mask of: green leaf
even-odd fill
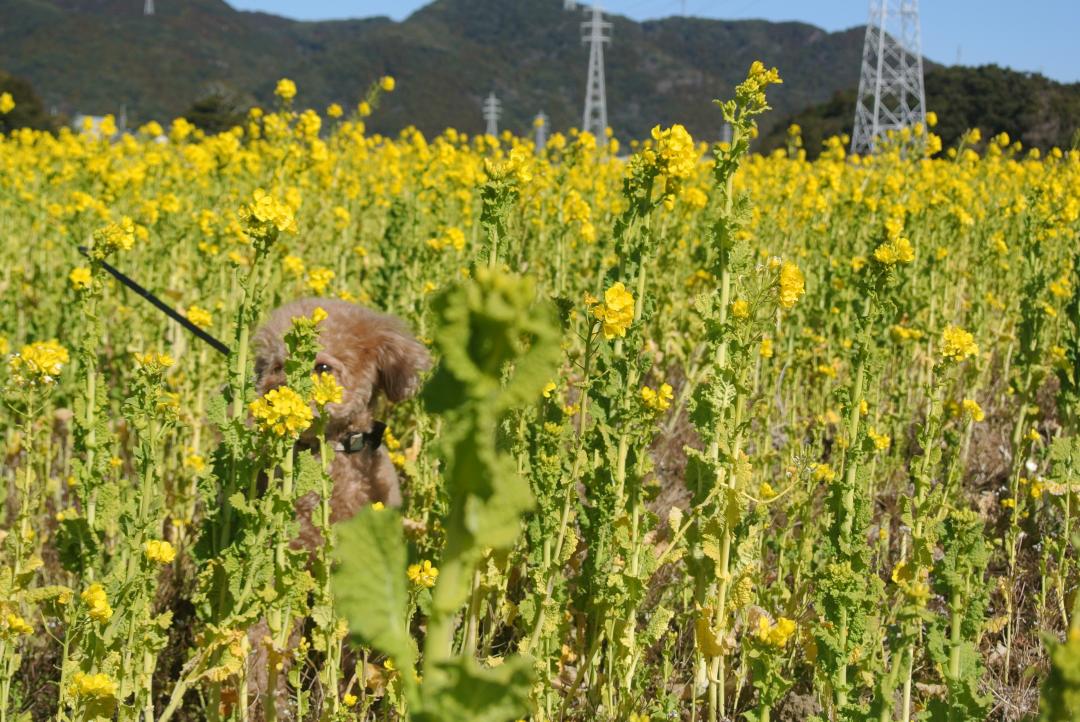
[[[437,689],[425,690],[425,704],[423,710],[413,716],[419,722],[507,722],[527,717],[529,712],[529,691],[533,680],[532,661],[524,657],[511,658],[495,668],[483,669],[473,658],[465,657],[447,661],[438,665],[439,677],[443,682]]]
[[[365,508],[354,518],[338,527],[338,545],[334,554],[337,566],[332,575],[332,587],[338,611],[348,622],[350,633],[356,638],[391,657],[400,670],[413,670],[414,651],[407,627],[406,611],[408,604],[406,578],[407,556],[400,515],[390,509],[376,510],[369,506]]]

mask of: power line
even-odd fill
[[[498,122],[502,114],[501,103],[492,90],[484,103],[483,108],[483,115],[486,122],[486,134],[494,137],[498,137]]]
[[[918,0],[870,0],[870,19],[867,25],[851,149],[853,153],[866,154],[874,151],[879,137],[886,132],[925,123],[925,94]]]
[[[602,12],[598,3],[594,2],[590,11],[590,19],[581,25],[585,33],[582,41],[588,43],[590,49],[585,104],[582,127],[584,131],[592,132],[597,138],[603,138],[608,127],[608,118],[606,98],[606,86],[604,60],[604,45],[610,42],[609,32],[612,26],[609,22],[604,21]]]
[[[537,153],[543,152],[546,147],[548,130],[547,129],[549,120],[547,115],[541,110],[534,119],[535,144]]]

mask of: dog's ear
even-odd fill
[[[386,329],[380,336],[377,359],[377,389],[382,391],[388,400],[396,403],[413,396],[419,388],[419,375],[431,367],[431,357],[426,348],[401,328]]]

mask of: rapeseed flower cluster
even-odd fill
[[[972,334],[954,325],[948,325],[943,332],[941,354],[947,361],[960,362],[980,352]]]
[[[625,287],[622,282],[617,282],[605,292],[604,301],[593,306],[591,310],[594,317],[601,322],[601,330],[605,339],[609,340],[619,337],[624,337],[634,318],[635,301],[633,296]]]
[[[16,379],[24,380],[29,383],[49,385],[54,384],[61,373],[63,366],[69,362],[70,358],[68,350],[54,340],[31,343],[22,347],[19,352],[9,360],[9,365]]]
[[[763,614],[758,617],[758,624],[755,634],[758,640],[767,646],[778,648],[783,648],[798,628],[795,620],[780,616],[774,623]]]
[[[88,609],[88,615],[94,620],[102,623],[106,622],[112,617],[113,611],[109,603],[104,587],[99,583],[94,583],[81,593],[80,597],[86,605]]]
[[[793,308],[797,302],[805,293],[805,279],[797,265],[789,261],[784,261],[780,267],[779,280],[779,303],[782,308],[787,309]]]
[[[321,408],[330,403],[341,404],[343,396],[343,389],[338,383],[335,377],[329,373],[312,374],[313,389],[312,387],[312,397],[316,405]]]
[[[440,571],[433,565],[430,560],[423,560],[421,563],[410,565],[407,570],[407,575],[410,581],[416,586],[420,588],[431,588],[435,586]]]
[[[116,695],[118,688],[117,682],[107,675],[102,673],[92,674],[86,674],[82,672],[76,672],[72,677],[71,694],[79,697],[103,699],[112,698]]]
[[[93,256],[100,259],[118,251],[130,251],[134,245],[136,229],[135,223],[130,217],[124,216],[118,221],[99,229],[93,233],[94,243],[91,250]]]
[[[172,563],[176,556],[176,551],[172,544],[167,541],[161,540],[150,540],[144,543],[144,553],[147,559],[154,562],[162,564],[168,564]]]
[[[647,386],[641,389],[641,397],[647,408],[655,412],[663,412],[669,409],[673,398],[673,389],[669,384],[663,383],[659,388],[655,390]]]
[[[258,426],[262,431],[282,437],[296,437],[310,426],[314,417],[312,410],[300,395],[288,387],[281,387],[269,391],[262,397],[248,404],[250,411]]]
[[[253,193],[252,200],[241,207],[240,216],[247,224],[247,231],[252,235],[262,239],[267,239],[273,231],[284,233],[296,233],[297,225],[292,208],[286,203],[279,200],[262,189],[256,189]]]

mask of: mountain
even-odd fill
[[[1044,151],[1054,147],[1066,149],[1080,145],[1080,83],[1062,84],[1037,74],[1025,73],[991,65],[978,67],[935,67],[927,72],[925,78],[926,105],[939,116],[939,125],[934,129],[942,138],[945,147],[955,146],[962,134],[970,128],[980,128],[985,139],[999,132],[1007,132],[1011,139]],[[857,91],[853,87],[836,94],[826,102],[817,104],[779,120],[762,139],[758,149],[766,151],[786,146],[786,130],[792,123],[801,126],[808,157],[817,157],[824,138],[852,132]]]
[[[373,131],[394,132],[411,123],[430,135],[452,126],[471,133],[482,131],[481,102],[494,89],[504,104],[502,127],[526,133],[536,112],[544,109],[557,129],[580,125],[588,54],[580,39],[583,13],[564,11],[562,0],[436,0],[400,23],[386,18],[300,23],[268,14],[236,11],[222,0],[158,0],[156,16],[143,17],[141,0],[3,0],[0,4],[0,69],[31,81],[47,107],[66,114],[126,113],[130,124],[179,116],[197,99],[224,90],[269,105],[277,79],[289,76],[299,84],[298,106],[321,108],[332,102],[353,106],[369,83],[385,73],[398,78],[398,90],[369,123]],[[622,138],[642,137],[657,123],[683,122],[696,137],[716,138],[722,120],[710,100],[728,94],[756,58],[779,67],[786,83],[769,94],[776,111],[766,118],[763,128],[856,84],[863,32],[859,27],[833,34],[803,23],[733,22],[679,17],[640,23],[615,15],[606,66],[610,124]]]

